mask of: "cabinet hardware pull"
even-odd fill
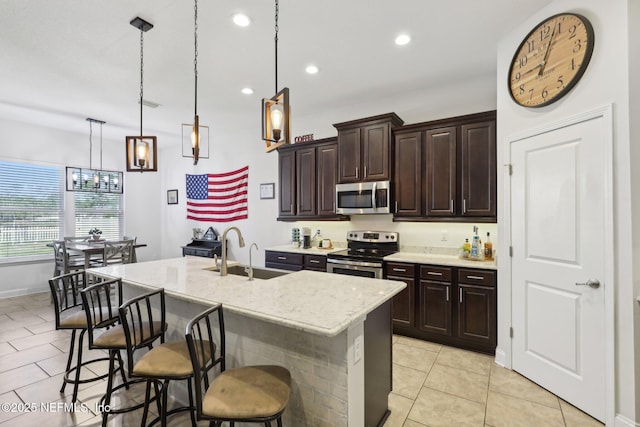
[[[463,199],[463,213],[464,215],[467,211],[466,206],[466,199]]]
[[[454,213],[454,201],[452,198],[450,201],[450,212],[453,213]]]
[[[319,264],[321,262],[318,260],[314,260],[312,259],[308,261],[311,263]]]
[[[294,213],[293,203],[292,205],[291,203],[290,208],[291,213]]]
[[[470,275],[467,275],[466,277],[467,279],[482,280],[485,278],[481,276]]]
[[[462,303],[463,301],[463,291],[461,287],[459,290],[459,302]]]
[[[406,272],[406,269],[402,268],[393,268],[393,271],[398,272]]]
[[[449,302],[450,298],[450,289],[448,285],[445,289],[446,289],[446,301]]]
[[[398,201],[395,201],[395,213],[398,213]]]
[[[428,275],[441,276],[444,274],[440,272],[436,272],[428,271],[427,273]]]
[[[278,256],[277,259],[280,260],[285,260],[288,258],[285,256]]]
[[[359,178],[359,171],[357,166],[355,169],[355,172],[356,178]]]
[[[364,169],[364,178],[368,177],[367,176],[367,168],[365,164]]]

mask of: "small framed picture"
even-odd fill
[[[274,183],[263,183],[261,184],[260,185],[260,199],[273,199],[275,198],[274,191]]]
[[[176,204],[178,204],[178,190],[176,189],[170,189],[172,190],[167,190],[167,204],[171,205]]]

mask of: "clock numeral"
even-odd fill
[[[530,95],[529,100],[530,101],[531,101],[533,97],[534,90],[533,88],[529,90]]]
[[[582,47],[582,44],[580,39],[579,39],[574,42],[574,46],[573,53],[576,53],[580,51]]]
[[[519,65],[521,68],[525,66],[527,63],[527,56],[525,55],[519,59]]]
[[[571,61],[571,70],[575,70],[576,66],[575,62],[575,58],[572,58]]]
[[[552,28],[547,24],[548,25],[543,26],[540,31],[540,41],[543,42],[546,38],[550,37]]]
[[[575,37],[576,35],[577,26],[575,25],[574,25],[569,28],[569,39],[571,39]]]
[[[528,48],[528,52],[533,52],[531,51],[535,50],[535,40],[528,40],[527,42]]]
[[[524,84],[523,84],[519,86],[519,95],[523,95],[525,92],[525,88]]]
[[[547,97],[549,93],[548,92],[547,88],[546,87],[544,88],[543,89],[541,93],[542,98],[546,100]]]
[[[521,76],[521,73],[519,72],[517,72],[514,77],[514,79],[516,82],[520,80]]]
[[[560,88],[564,86],[563,75],[560,75],[557,80],[558,86],[557,84],[557,88]]]

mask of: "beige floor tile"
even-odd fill
[[[52,376],[60,374],[66,372],[66,366],[68,358],[68,354],[62,353],[56,348],[58,351],[58,355],[37,362],[37,365],[42,369],[49,375]],[[72,361],[72,367],[75,366],[76,358],[74,357]],[[81,368],[81,375],[83,371]],[[54,346],[50,346],[54,348]]]
[[[446,427],[454,426],[458,427],[471,426],[482,426],[484,422],[485,410],[485,405],[438,391],[424,387],[420,392],[407,418],[431,427],[437,427],[441,426]]]
[[[0,356],[3,356],[12,353],[16,352],[17,350],[7,342],[0,342]]]
[[[572,405],[568,403],[561,399],[559,399],[561,408],[563,415],[566,427],[600,427],[604,426],[604,424],[581,411]]]
[[[27,337],[35,335],[29,331],[25,328],[20,325],[15,324],[15,322],[10,322],[13,324],[10,328],[0,331],[0,342],[9,342],[12,340]]]
[[[43,402],[70,401],[72,394],[73,386],[68,384],[63,395],[59,391],[62,385],[62,375],[57,375],[29,385],[17,389],[15,391],[24,402]]]
[[[557,397],[545,389],[541,387],[514,371],[495,365],[492,368],[492,372],[489,387],[490,390],[527,400],[554,408],[559,408],[559,402]]]
[[[6,372],[0,373],[0,394],[6,393],[6,392],[17,389],[26,385],[34,383],[42,380],[48,378],[47,374],[35,364],[32,364],[24,366]]]
[[[58,348],[49,344],[46,344],[26,349],[18,352],[14,352],[0,357],[0,372],[4,372],[9,371],[18,367],[23,366],[62,354]]]
[[[0,395],[0,403],[4,403],[14,405],[9,407],[9,410],[4,410],[0,411],[0,424],[7,421],[17,417],[22,414],[17,410],[19,409],[18,405],[23,403],[15,392],[11,391]]]
[[[29,348],[44,344],[47,344],[57,340],[63,339],[70,336],[69,335],[68,331],[52,331],[44,333],[30,336],[22,338],[18,338],[10,340],[10,344],[20,351]]]
[[[390,411],[390,415],[383,426],[387,427],[403,427],[407,416],[414,402],[413,400],[392,392],[389,395],[388,404],[388,408]]]
[[[402,427],[429,427],[424,424],[420,423],[419,423],[415,421],[407,419],[403,425]]]
[[[39,408],[36,411],[23,414],[18,417],[10,421],[21,427],[65,426],[73,426],[88,420],[94,417],[93,413],[85,408],[80,409],[81,405],[75,405],[76,411],[71,410],[73,405],[61,401],[58,403],[52,403]]]
[[[398,343],[393,346],[392,353],[393,363],[401,365],[425,372],[429,372],[438,354],[434,352]]]
[[[486,423],[495,427],[529,427],[533,426],[540,427],[563,427],[564,423],[561,410],[550,407],[496,392],[490,391],[487,402],[486,411]]]
[[[392,377],[393,383],[392,388],[394,393],[411,399],[415,399],[421,389],[424,382],[427,377],[427,373],[404,366],[396,364],[393,364],[392,371]]]
[[[489,379],[488,375],[477,374],[472,372],[450,367],[445,365],[441,365],[436,363],[431,370],[424,384],[424,386],[473,401],[485,404],[487,397]]]
[[[47,321],[47,322],[31,325],[24,327],[34,334],[37,334],[45,332],[53,331],[56,329],[55,326],[55,319],[51,320],[53,321]]]
[[[439,353],[437,358],[436,363],[485,375],[489,375],[490,373],[493,362],[493,357],[491,356],[460,349],[449,347],[443,347]]]
[[[36,323],[40,323],[48,320],[29,310],[24,311],[17,311],[11,312],[6,314],[10,319],[14,321],[23,323],[24,325],[29,324]]]
[[[400,336],[396,336],[398,337],[397,342],[398,343],[434,352],[439,352],[443,346],[439,344],[408,337]]]

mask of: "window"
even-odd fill
[[[24,259],[37,259],[44,255],[50,256],[52,250],[45,245],[58,238],[63,230],[64,216],[63,189],[64,183],[61,168],[57,167],[0,161],[0,262],[17,257]]]
[[[122,234],[124,213],[123,208],[123,198],[121,194],[98,193],[88,192],[75,192],[75,236],[81,236],[88,235],[89,230],[96,228],[102,230],[102,238],[109,240],[121,240]]]

